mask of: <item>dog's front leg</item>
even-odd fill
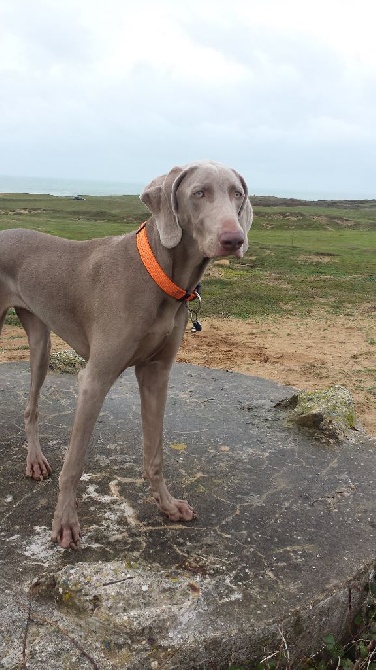
[[[89,441],[98,415],[108,390],[111,386],[113,379],[105,378],[105,380],[97,373],[89,363],[85,370],[79,372],[79,390],[75,417],[69,446],[59,479],[59,494],[52,526],[52,540],[64,548],[77,548],[81,535],[80,527],[78,519],[76,498],[78,485],[83,471],[84,461]]]
[[[187,501],[174,498],[169,492],[163,477],[163,421],[167,395],[167,389],[170,369],[170,365],[160,360],[156,360],[142,365],[138,365],[135,369],[140,391],[144,449],[144,477],[149,480],[154,498],[159,508],[170,520],[175,521],[183,520],[188,521],[192,520],[195,516],[194,510],[190,507]]]

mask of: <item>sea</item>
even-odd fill
[[[137,195],[142,192],[147,182],[142,183],[117,181],[77,179],[32,177],[22,176],[0,176],[0,193],[14,193],[47,194],[58,196],[73,197],[79,195],[104,196],[118,195]],[[352,191],[337,191],[333,192],[313,191],[302,191],[298,190],[286,191],[282,189],[270,187],[266,188],[259,188],[250,195],[266,196],[273,196],[285,198],[293,198],[305,200],[367,200],[376,198],[376,191],[371,193]]]
[[[102,181],[96,180],[52,178],[13,176],[4,176],[0,175],[0,193],[17,193],[40,194],[48,194],[56,196],[70,196],[85,195],[100,196],[123,195],[139,195],[143,190],[146,184],[117,181]]]

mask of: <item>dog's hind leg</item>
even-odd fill
[[[28,336],[30,352],[30,366],[31,378],[29,398],[24,414],[26,436],[28,449],[26,465],[26,476],[38,480],[42,480],[48,477],[51,472],[50,465],[42,453],[39,441],[38,414],[38,401],[41,388],[45,379],[48,368],[50,347],[50,332],[46,325],[36,316],[24,308],[16,308],[16,312]]]
[[[0,335],[2,330],[2,329],[5,319],[7,313],[7,309],[1,313],[0,314]]]

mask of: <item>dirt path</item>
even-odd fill
[[[352,393],[356,403],[359,419],[369,433],[376,435],[376,316],[372,311],[369,317],[350,317],[321,314],[300,320],[292,317],[266,319],[261,322],[233,320],[204,319],[202,333],[191,334],[188,328],[178,356],[179,361],[212,367],[226,369],[263,377],[302,389],[322,388],[335,383],[345,385]],[[22,329],[5,325],[0,340],[0,362],[28,359],[27,342]],[[53,336],[52,340],[54,352],[68,347],[59,338]]]

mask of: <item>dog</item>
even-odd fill
[[[25,475],[36,480],[42,480],[51,474],[51,468],[40,447],[38,427],[38,397],[48,369],[51,331],[57,334],[88,362],[79,374],[77,406],[69,445],[59,479],[59,493],[52,526],[52,540],[64,548],[77,548],[81,535],[76,503],[77,488],[82,474],[87,447],[106,394],[122,372],[130,366],[134,367],[140,390],[144,455],[144,476],[149,480],[153,496],[160,510],[172,521],[191,521],[196,514],[187,501],[174,498],[170,493],[163,478],[163,423],[169,374],[187,324],[189,302],[197,297],[197,285],[211,259],[230,256],[242,257],[248,246],[247,234],[252,224],[252,210],[245,181],[235,170],[214,162],[199,162],[183,167],[174,167],[168,174],[158,177],[147,186],[140,197],[152,215],[139,230],[126,235],[82,241],[73,241],[25,229],[6,230],[0,233],[0,331],[9,307],[14,308],[27,334],[30,348],[31,386],[24,418],[28,449]]]

